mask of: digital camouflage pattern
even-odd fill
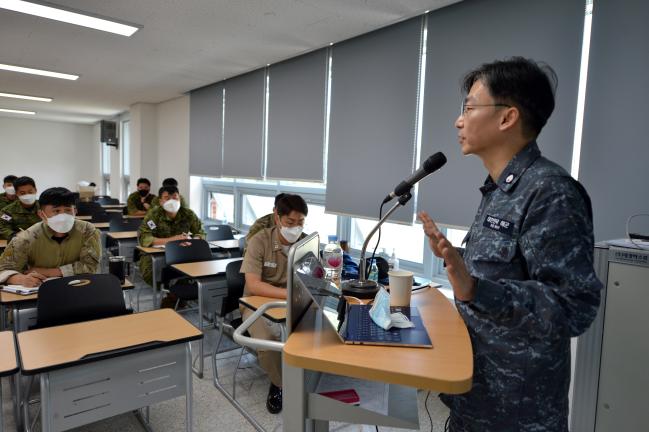
[[[127,202],[127,214],[132,215],[139,211],[147,211],[142,202],[140,194],[136,191],[128,195]],[[145,202],[149,204],[153,207],[152,202],[157,196],[150,194],[145,197]]]
[[[154,238],[166,238],[185,233],[191,233],[194,238],[198,237],[204,239],[206,236],[201,221],[191,209],[181,207],[176,215],[173,219],[169,218],[165,210],[161,206],[156,206],[150,210],[144,218],[139,229],[139,243],[141,246],[148,247],[152,246]],[[140,259],[140,271],[144,280],[150,285],[152,284],[152,264],[151,257],[147,255],[143,255]]]
[[[31,208],[24,208],[19,200],[15,200],[15,201],[3,208],[0,212],[0,239],[8,240],[14,235],[21,230],[25,230],[41,220],[38,214],[40,206],[37,200]]]
[[[10,200],[5,192],[1,193],[0,194],[0,210],[2,209],[8,205],[16,201],[17,199],[16,197],[14,200]]]
[[[489,177],[480,189],[483,196],[477,214],[465,240],[464,260],[470,273],[477,279],[475,299],[468,302],[456,301],[457,308],[468,328],[474,354],[474,377],[471,391],[461,395],[441,395],[442,400],[451,408],[451,431],[474,432],[568,432],[568,392],[570,380],[570,338],[580,335],[588,328],[597,313],[602,285],[595,275],[593,264],[593,230],[590,200],[584,188],[558,165],[542,157],[535,142],[531,142],[511,160],[495,184]]]
[[[14,274],[23,272],[32,267],[59,268],[64,276],[89,273],[96,273],[99,265],[101,255],[100,232],[90,223],[76,219],[73,228],[61,243],[52,239],[54,233],[44,222],[40,222],[19,233],[11,240],[0,258],[0,283],[4,282],[9,277]]]

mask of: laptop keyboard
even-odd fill
[[[362,305],[360,306],[353,306],[361,308],[360,313],[355,315],[359,318],[359,322],[356,327],[358,331],[359,340],[362,340],[376,342],[401,342],[401,334],[399,329],[389,330],[385,330],[374,323],[369,315],[369,309],[372,307],[368,305]]]

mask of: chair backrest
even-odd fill
[[[95,201],[99,203],[101,205],[112,205],[119,204],[119,200],[115,198],[113,198],[109,196],[98,196],[100,197],[95,197]]]
[[[108,274],[85,274],[49,280],[43,283],[39,289],[37,304],[37,322],[36,327],[40,328],[105,318],[122,315],[129,313],[125,305],[122,289],[120,282],[115,276]]]
[[[122,218],[122,214],[117,212],[113,212],[117,217],[110,220],[109,231],[112,232],[137,231],[142,223],[142,219],[136,218]]]
[[[230,240],[235,238],[234,237],[231,227],[228,225],[205,225],[206,237],[206,241]]]
[[[121,214],[113,212],[100,211],[92,213],[92,217],[91,222],[96,223],[103,223],[110,222],[112,219],[117,218],[121,219]]]
[[[84,202],[80,201],[77,206],[77,215],[83,215],[88,216],[93,214],[97,212],[102,212],[103,210],[100,204],[96,202]]]
[[[226,267],[226,273],[227,295],[223,301],[221,311],[221,316],[224,316],[238,309],[239,305],[239,300],[243,295],[245,284],[245,275],[240,272],[241,267],[243,260],[238,260],[229,263]]]
[[[204,261],[208,261],[213,259],[212,253],[209,245],[206,240],[198,239],[187,239],[168,242],[165,246],[165,260],[167,265],[170,265],[183,263]]]

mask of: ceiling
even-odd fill
[[[77,82],[4,71],[0,71],[0,92],[23,94],[55,98],[53,102],[47,103],[0,98],[0,107],[37,111],[37,115],[27,117],[48,120],[89,123],[127,111],[129,106],[138,102],[157,103],[177,97],[190,90],[350,38],[459,1],[455,0],[53,0],[57,5],[140,25],[141,29],[130,38],[37,17],[0,9],[0,63],[17,65],[81,75]],[[4,116],[23,118],[27,116],[0,113]]]

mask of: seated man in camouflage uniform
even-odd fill
[[[38,214],[40,207],[37,198],[37,191],[34,180],[29,177],[20,177],[13,182],[18,200],[4,207],[0,213],[0,239],[9,240],[21,230],[25,230],[41,220]]]
[[[141,178],[137,180],[137,190],[130,194],[127,199],[127,209],[128,215],[137,216],[144,216],[152,206],[152,201],[157,197],[149,192],[151,184],[149,180],[145,178]]]
[[[571,339],[586,331],[597,314],[602,286],[593,269],[593,229],[591,204],[586,190],[561,167],[541,155],[536,139],[553,111],[556,76],[550,68],[524,58],[516,57],[483,65],[464,78],[465,97],[460,114],[455,123],[462,155],[474,154],[481,159],[489,175],[480,189],[482,200],[464,242],[466,246],[463,251],[454,248],[425,211],[419,214],[432,251],[446,262],[446,271],[454,293],[456,307],[467,327],[472,344],[474,365],[473,386],[468,393],[457,395],[444,394],[439,397],[450,409],[450,432],[568,432],[568,394],[571,372]]]
[[[14,202],[17,198],[15,191],[15,186],[14,188],[13,182],[18,178],[13,175],[9,175],[4,178],[3,182],[3,186],[4,192],[0,194],[0,210],[6,206]]]
[[[205,239],[205,233],[201,221],[191,209],[181,206],[179,196],[178,188],[174,186],[162,186],[159,191],[160,206],[153,207],[146,215],[139,229],[139,244],[144,247],[163,245],[171,241],[192,238],[198,238]],[[150,256],[145,254],[140,259],[140,271],[145,282],[152,286],[152,261]],[[173,306],[175,299],[163,299],[163,304]]]
[[[41,208],[38,213],[42,221],[17,234],[9,244],[0,258],[0,283],[14,284],[29,287],[39,286],[46,278],[67,276],[96,272],[100,261],[101,251],[99,231],[91,223],[75,219],[74,196],[68,189],[58,187],[48,189],[40,195]]]
[[[168,186],[172,186],[178,188],[178,181],[174,178],[165,178],[162,183],[162,187]],[[159,197],[154,196],[151,202],[151,207],[160,206]],[[179,195],[179,199],[180,201],[181,207],[185,208],[189,208],[188,204],[187,203],[182,195]]]
[[[278,200],[287,194],[281,193],[276,195],[274,201],[273,212],[257,219],[250,228],[245,238],[247,245],[251,238],[257,233],[262,230],[267,228],[271,228],[275,226],[275,217]]]

